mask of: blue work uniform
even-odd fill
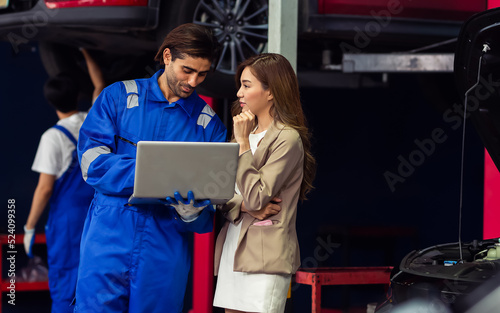
[[[83,175],[87,182],[97,190],[87,217],[82,237],[81,256],[76,295],[75,312],[182,312],[183,302],[192,253],[188,250],[188,239],[191,232],[203,233],[212,231],[214,209],[210,206],[205,208],[197,219],[189,223],[182,221],[173,208],[162,205],[128,205],[128,199],[133,191],[137,142],[142,140],[165,141],[222,142],[226,140],[226,128],[216,114],[195,92],[187,98],[180,98],[176,103],[169,103],[165,98],[158,84],[158,78],[162,73],[163,69],[149,79],[119,82],[104,89],[94,104],[80,130],[78,151]]]
[[[48,256],[49,274],[49,286],[52,302],[51,313],[72,312],[70,305],[75,295],[80,247],[80,241],[85,219],[94,194],[94,189],[84,182],[79,166],[76,148],[78,142],[67,129],[60,125],[56,125],[55,128],[63,132],[75,145],[70,165],[63,175],[55,181],[52,195],[50,199],[50,208],[48,220],[45,229]]]

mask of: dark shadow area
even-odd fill
[[[389,76],[389,87],[357,90],[343,89],[302,89],[302,101],[314,135],[314,151],[319,165],[314,190],[307,201],[300,206],[298,216],[298,230],[303,267],[332,266],[398,266],[402,258],[411,251],[442,243],[458,241],[458,230],[462,128],[450,121],[451,112],[446,111],[444,101],[456,101],[453,86],[453,76],[449,74],[432,77],[399,74]],[[470,122],[466,132],[462,240],[482,239],[483,146]],[[322,300],[324,308],[366,304],[385,294],[381,286],[376,293],[369,292],[370,286],[324,287]],[[293,294],[295,312],[310,311],[311,288],[307,286],[296,286]]]

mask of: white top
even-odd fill
[[[249,136],[249,142],[252,153],[253,154],[254,154],[257,148],[259,143],[264,137],[267,131],[267,130],[264,131],[256,134],[252,133]]]
[[[254,154],[257,148],[259,143],[264,137],[267,131],[268,130],[263,131],[263,132],[256,134],[251,133],[249,136],[249,141],[250,147],[252,154]],[[235,193],[239,195],[241,194],[240,190],[239,189],[235,183]]]
[[[54,128],[50,128],[44,132],[41,138],[35,158],[31,169],[36,172],[43,173],[51,175],[55,175],[57,179],[61,177],[71,164],[73,151],[76,147],[66,135],[61,131]],[[80,112],[58,121],[57,124],[65,128],[78,140],[79,131],[81,126],[87,115],[87,112]]]

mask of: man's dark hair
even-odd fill
[[[55,109],[63,113],[71,112],[72,111],[77,110],[78,104],[77,100],[78,96],[78,90],[77,85],[74,78],[70,75],[65,73],[61,73],[57,75],[48,79],[44,86],[44,95],[49,104]]]
[[[210,28],[192,23],[186,23],[175,28],[166,36],[155,57],[154,60],[160,62],[161,65],[164,65],[163,57],[163,53],[166,48],[169,48],[172,56],[172,61],[178,58],[183,59],[186,57],[201,58],[209,60],[214,68],[217,64],[220,52],[220,45],[217,39],[213,34]]]

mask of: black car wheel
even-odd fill
[[[268,7],[267,0],[222,1],[200,0],[194,13],[193,22],[198,24],[207,26],[211,28],[223,47],[220,61],[217,67],[217,71],[227,74],[234,75],[237,68],[238,64],[250,56],[261,53],[266,49],[268,38],[267,34],[268,30]]]
[[[54,42],[40,41],[38,45],[40,57],[48,76],[55,76],[63,72],[71,73],[77,81],[79,88],[79,99],[90,101],[92,97],[93,87],[83,55],[76,47]],[[123,80],[151,77],[156,72],[156,65],[153,59],[153,55],[148,54],[140,55],[118,55],[104,51],[94,50],[88,50],[101,69],[106,85]]]
[[[219,41],[222,45],[222,50],[220,59],[217,65],[216,71],[200,86],[200,92],[207,95],[215,97],[232,98],[236,97],[236,92],[235,88],[228,88],[228,86],[235,86],[234,81],[234,75],[239,64],[249,56],[261,53],[266,51],[268,38],[268,0],[199,0],[195,10],[193,18],[194,23],[210,27]]]

